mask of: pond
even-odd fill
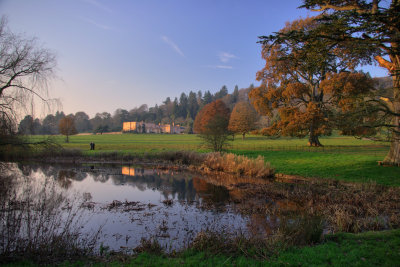
[[[368,184],[343,184],[337,181],[303,180],[268,180],[215,174],[204,176],[195,173],[128,165],[90,164],[85,165],[8,163],[0,165],[1,181],[0,188],[0,249],[10,251],[18,248],[20,241],[29,244],[33,240],[54,240],[50,233],[58,233],[73,246],[82,246],[82,240],[89,240],[86,247],[90,247],[90,240],[97,240],[96,251],[103,249],[130,252],[145,240],[155,240],[168,252],[188,247],[200,232],[211,231],[224,236],[243,236],[257,242],[285,242],[291,245],[304,245],[319,242],[323,233],[351,232],[388,229],[400,226],[400,189]],[[66,224],[68,229],[63,231]]]
[[[10,164],[11,172],[20,177],[26,177],[38,187],[49,185],[50,181],[54,181],[55,190],[69,197],[68,204],[77,203],[84,212],[79,215],[82,223],[81,232],[85,233],[94,232],[101,228],[98,241],[103,247],[107,247],[111,250],[123,250],[138,246],[142,238],[149,239],[156,239],[167,251],[176,250],[188,246],[195,236],[202,230],[225,231],[232,233],[246,233],[249,218],[236,212],[229,191],[224,187],[205,182],[202,176],[191,173],[145,168],[138,166],[96,165],[83,165],[77,166],[67,165]],[[67,213],[71,208],[61,207]]]

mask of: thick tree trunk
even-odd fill
[[[315,134],[314,128],[314,124],[311,124],[310,128],[309,139],[308,145],[311,146],[319,147],[323,145],[320,143],[318,135]]]
[[[395,139],[391,141],[391,143],[390,150],[388,154],[385,158],[383,164],[388,165],[396,165],[400,167],[400,141]],[[400,138],[400,136],[397,136],[397,138]]]
[[[310,133],[308,145],[310,146],[314,146],[317,147],[324,146],[320,143],[319,138],[319,137],[315,135],[311,135]]]
[[[390,149],[388,154],[385,158],[383,163],[389,165],[395,165],[400,166],[400,116],[394,116],[393,120],[393,124],[395,125],[394,131],[392,135],[392,137]],[[400,77],[398,76],[393,76],[394,96],[393,111],[398,114],[400,114]]]

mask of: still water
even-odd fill
[[[137,166],[102,165],[52,165],[12,164],[13,172],[37,182],[52,180],[59,191],[63,191],[71,198],[70,202],[78,203],[83,210],[81,232],[92,232],[102,228],[99,237],[99,244],[112,250],[123,250],[138,246],[142,238],[154,238],[168,251],[175,250],[188,246],[199,231],[206,230],[246,234],[250,218],[236,212],[228,189],[223,186],[218,186],[208,183],[201,176],[190,173],[154,169]]]

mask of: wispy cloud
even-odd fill
[[[218,55],[219,58],[221,62],[226,63],[232,59],[239,58],[235,55],[227,52],[220,52]]]
[[[170,39],[166,36],[162,35],[164,36],[161,36],[161,39],[180,55],[183,57],[184,57],[184,54],[178,46]]]
[[[206,67],[217,69],[233,69],[233,67],[228,65],[210,65]]]
[[[113,30],[115,29],[111,27],[103,24],[98,23],[91,19],[83,17],[81,17],[81,19],[101,29],[106,30]]]
[[[110,8],[96,0],[83,0],[86,2],[97,8],[98,8],[109,13],[113,13],[113,12]]]

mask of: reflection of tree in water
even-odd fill
[[[90,175],[88,172],[88,176],[92,176],[93,180],[97,182],[105,183],[109,180],[110,176],[110,175],[106,173],[94,172],[90,172]]]
[[[24,163],[18,162],[17,164],[18,168],[22,173],[25,176],[30,176],[31,172],[34,171],[35,166],[27,165],[22,164]]]
[[[74,179],[76,176],[76,172],[71,170],[59,170],[57,180],[60,186],[66,189],[70,188],[72,184],[71,179]]]
[[[229,201],[230,197],[229,192],[226,187],[222,186],[217,186],[210,183],[208,183],[203,179],[195,177],[193,177],[193,185],[196,191],[201,197],[204,201],[211,203],[224,203],[228,201]]]
[[[211,203],[223,203],[229,200],[229,192],[225,187],[211,184],[206,182],[200,178],[191,178],[193,174],[179,172],[163,171],[151,169],[127,167],[134,176],[126,175],[121,175],[121,166],[115,165],[82,165],[60,164],[33,164],[29,165],[17,164],[20,170],[28,175],[34,172],[41,172],[48,177],[54,177],[63,188],[70,188],[72,180],[77,181],[81,181],[91,176],[94,181],[104,183],[111,179],[114,185],[119,186],[123,186],[128,185],[133,186],[142,191],[149,190],[159,190],[165,198],[174,198],[184,201],[191,201],[196,200],[196,194],[206,202]]]
[[[166,199],[171,195],[179,200],[185,200],[190,201],[194,200],[196,196],[196,192],[193,186],[192,180],[188,176],[188,174],[163,173],[156,170],[136,169],[135,167],[135,176],[129,176],[125,175],[117,176],[111,176],[114,184],[119,185],[123,185],[127,184],[135,187],[142,191],[149,190],[157,190],[161,192]]]
[[[196,195],[196,191],[193,185],[193,180],[189,178],[184,178],[186,179],[178,180],[173,180],[172,183],[172,192],[173,196],[177,195],[177,199],[180,200],[189,200],[191,201],[195,199]]]
[[[14,167],[10,164],[0,162],[0,203],[6,203],[6,201],[9,195],[14,189],[15,185],[17,181],[15,173],[12,172],[13,168]]]
[[[46,177],[54,177],[54,179],[63,179],[68,178],[77,181],[81,181],[85,179],[86,175],[82,173],[75,170],[74,165],[66,164],[51,164],[53,165],[45,164],[37,164],[31,163],[27,165],[23,163],[18,163],[18,167],[22,174],[26,176],[30,176],[34,173],[42,172]]]

